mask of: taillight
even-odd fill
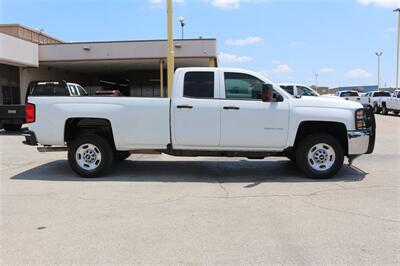
[[[25,107],[26,123],[31,123],[35,122],[35,105],[31,103],[26,103]]]

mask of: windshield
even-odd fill
[[[343,97],[350,97],[359,96],[357,92],[342,92],[340,96]]]
[[[374,97],[389,97],[391,96],[389,92],[375,92],[373,96]]]

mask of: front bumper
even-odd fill
[[[360,131],[354,130],[356,131],[349,131],[347,132],[348,142],[348,154],[351,155],[359,155],[363,154],[368,153],[369,148],[370,144],[370,140],[371,136],[370,132],[366,131]]]
[[[375,118],[374,114],[371,109],[365,108],[366,114],[366,128],[362,130],[353,130],[347,132],[348,144],[348,156],[354,155],[369,154],[373,152],[375,144],[376,132],[376,125]]]

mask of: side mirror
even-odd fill
[[[262,86],[262,90],[261,97],[263,102],[279,102],[283,101],[283,97],[279,94],[275,92],[275,91],[272,84],[263,84]]]

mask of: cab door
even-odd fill
[[[262,86],[264,82],[260,79],[252,75],[238,72],[221,72],[220,77],[220,84],[222,97],[225,98],[221,102],[221,147],[225,149],[258,149],[273,150],[277,148],[281,148],[286,145],[288,132],[289,110],[288,98],[284,97],[282,102],[262,102],[261,95]]]
[[[187,149],[194,148],[201,149],[209,147],[217,147],[220,143],[220,124],[221,120],[220,113],[220,105],[217,69],[212,70],[179,72],[182,77],[177,77],[178,80],[183,80],[183,87],[179,95],[173,95],[171,107],[171,112],[173,119],[171,124],[174,148],[176,149],[183,148]],[[178,86],[182,85],[174,84]]]

